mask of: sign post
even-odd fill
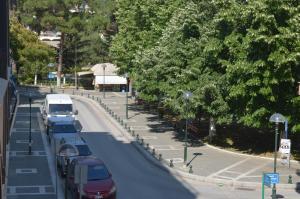
[[[88,169],[87,165],[76,165],[75,168],[75,177],[74,175],[75,179],[74,180],[76,184],[79,184],[80,192],[80,197],[78,198],[81,198],[83,190],[83,184],[84,186],[87,182],[87,177]]]
[[[273,187],[271,186],[279,183],[279,173],[263,173],[262,182],[262,199],[264,199],[264,186],[266,186],[270,188]]]

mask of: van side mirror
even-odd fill
[[[77,108],[74,112],[75,115],[78,115],[78,111]]]

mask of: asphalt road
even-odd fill
[[[194,199],[198,198],[213,199],[241,199],[260,198],[261,195],[260,190],[238,190],[220,185],[214,184],[208,184],[180,179],[171,175],[165,171],[153,165],[140,154],[111,122],[106,114],[102,109],[93,102],[77,96],[74,100],[76,107],[79,111],[78,119],[81,121],[83,128],[83,136],[88,143],[94,155],[102,159],[106,164],[110,170],[116,183],[118,191],[118,198],[125,199],[160,199],[164,198],[177,199]],[[268,189],[265,196],[270,196]]]

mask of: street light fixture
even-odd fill
[[[274,173],[276,173],[277,154],[277,149],[278,137],[278,133],[279,123],[284,123],[286,120],[286,118],[282,115],[280,113],[276,113],[272,115],[269,120],[270,122],[275,123],[275,140],[274,157]],[[272,199],[276,199],[276,184],[273,184],[272,193]]]
[[[126,102],[125,100],[126,106],[126,119],[128,119],[128,73],[125,73],[124,77],[126,78],[126,85],[125,89],[126,95]]]
[[[106,64],[102,64],[103,70],[103,98],[105,98],[105,72]]]
[[[186,119],[185,132],[184,143],[185,141],[184,150],[184,163],[188,162],[187,161],[187,134],[188,118],[188,104],[189,100],[192,96],[193,95],[190,91],[186,91],[182,94],[184,95],[182,96],[185,101],[185,105],[186,111],[185,109],[186,114],[186,118],[184,119]]]

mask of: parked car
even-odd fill
[[[74,145],[78,152],[78,156],[64,157],[56,155],[57,161],[57,166],[60,172],[60,174],[63,178],[64,177],[66,173],[67,160],[68,158],[70,162],[71,161],[75,158],[79,156],[88,156],[92,155],[92,153],[86,142],[79,134],[78,136],[70,137],[63,138],[63,143],[60,144],[69,144]]]
[[[78,157],[72,160],[68,168],[67,185],[72,194],[72,198],[78,199],[80,194],[80,190],[79,185],[75,183],[75,166],[87,165],[87,183],[83,186],[82,199],[97,199],[95,198],[102,199],[116,199],[116,187],[111,174],[108,170],[103,161],[97,158],[89,156],[91,157]]]
[[[54,116],[50,118],[49,119],[47,127],[47,134],[49,143],[57,141],[59,141],[63,138],[74,137],[81,132],[82,128],[82,127],[79,121],[72,117],[63,117],[65,118],[57,117]]]

